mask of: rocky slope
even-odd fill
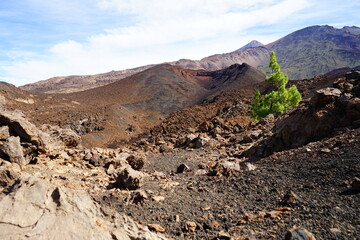
[[[210,96],[233,89],[252,88],[254,83],[263,81],[265,77],[261,72],[245,64],[241,65],[234,65],[226,69],[216,71],[188,70],[167,64],[163,64],[152,68],[124,79],[105,86],[77,93],[48,95],[40,94],[30,94],[24,91],[19,91],[7,84],[3,84],[3,97],[7,99],[7,107],[15,109],[22,109],[33,122],[38,125],[46,123],[69,127],[81,135],[85,145],[90,146],[102,146],[117,139],[125,139],[136,135],[157,124],[169,114],[177,110],[195,105]]]
[[[113,71],[106,73],[91,75],[71,76],[55,77],[50,79],[44,80],[38,82],[25,85],[20,87],[21,89],[34,92],[45,93],[64,93],[77,92],[86,90],[106,85],[130,76],[137,73],[145,70],[154,66],[155,65],[148,65],[135,68],[118,71]]]
[[[360,192],[359,166],[360,144],[360,71],[330,75],[290,83],[296,85],[305,97],[300,106],[276,118],[269,116],[256,124],[246,117],[247,106],[252,94],[251,89],[239,88],[209,96],[202,104],[175,112],[149,133],[113,149],[89,148],[82,146],[79,136],[70,130],[48,125],[35,126],[16,111],[0,108],[0,239],[93,239],[286,239],[358,239],[360,224],[358,216]],[[30,96],[5,83],[2,87],[2,100],[10,108],[16,108],[18,103],[36,104],[40,95]],[[258,83],[251,87],[268,92],[271,88],[264,83]],[[216,82],[209,80],[205,86],[213,86]],[[15,98],[11,103],[6,95],[10,95]]]
[[[270,51],[275,51],[279,62],[284,72],[288,74],[291,79],[301,79],[310,78],[316,75],[321,75],[336,69],[347,67],[352,68],[360,65],[360,29],[357,27],[346,27],[339,29],[328,26],[314,26],[301,29],[265,46],[255,40],[235,51],[229,53],[217,54],[198,60],[181,59],[170,64],[189,69],[201,69],[212,71],[226,68],[234,64],[239,64],[246,63],[256,68],[266,71],[269,59],[269,55]],[[60,93],[69,92],[75,92],[104,85],[121,79],[128,76],[146,70],[154,65],[150,65],[133,69],[121,71],[113,71],[108,73],[90,76],[81,76],[59,77],[31,84],[21,87],[23,89],[35,92]]]
[[[39,129],[25,119],[21,113],[14,111],[9,111],[1,106],[0,119],[0,239],[113,239],[167,239],[164,236],[150,232],[146,226],[141,226],[128,217],[113,210],[101,205],[93,199],[92,195],[98,196],[100,192],[107,191],[113,183],[113,190],[140,185],[143,174],[131,167],[130,162],[134,163],[134,156],[131,161],[126,160],[131,155],[119,151],[100,149],[87,149],[81,146],[80,137],[69,129],[62,129],[48,125],[44,125]],[[118,168],[113,171],[115,175],[111,176],[110,171],[106,173],[103,167],[108,160]],[[101,167],[97,162],[101,159]]]
[[[181,113],[174,113],[149,135],[135,140],[129,148],[149,152],[146,171],[155,173],[154,178],[145,184],[145,194],[128,206],[124,205],[125,198],[106,196],[106,203],[130,214],[141,222],[154,222],[164,228],[166,232],[178,239],[357,239],[360,223],[357,217],[357,209],[359,205],[360,180],[358,180],[360,147],[359,143],[360,97],[360,72],[355,71],[345,75],[341,74],[317,77],[312,79],[295,82],[304,95],[304,101],[300,106],[275,119],[272,115],[255,124],[250,121],[242,121],[245,109],[240,106],[246,102],[246,98],[231,102],[206,117],[202,116],[217,106],[215,99],[200,106],[187,109],[188,115],[183,119]],[[292,226],[302,227],[313,232],[302,230],[307,238],[285,237],[298,234]],[[154,193],[161,196],[155,198],[149,197],[146,193]],[[239,120],[232,122],[237,114]],[[265,85],[262,91],[268,91]]]
[[[316,75],[320,75],[341,67],[349,67],[351,68],[359,65],[360,61],[360,28],[356,27],[344,27],[340,29],[329,26],[314,26],[299,30],[265,46],[269,49],[276,52],[279,64],[282,66],[282,70],[287,73],[291,79],[301,79],[310,78]]]

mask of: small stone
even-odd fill
[[[90,160],[92,157],[92,155],[90,151],[87,151],[85,154],[84,158],[82,158],[86,161],[90,161]]]
[[[140,172],[133,169],[129,166],[127,167],[123,167],[118,170],[117,174],[116,185],[120,188],[132,190],[138,189],[142,185],[143,179],[143,173]]]
[[[180,164],[177,169],[177,173],[182,173],[191,171],[190,167],[188,165],[184,164]]]
[[[330,232],[334,234],[338,234],[342,232],[341,231],[339,228],[330,228]]]
[[[302,201],[300,197],[293,192],[292,191],[288,191],[283,198],[281,202],[281,204],[286,205],[301,204]]]
[[[257,167],[253,164],[248,162],[244,162],[246,163],[242,164],[243,169],[246,171],[252,171],[256,169]]]
[[[352,91],[354,86],[352,85],[354,84],[349,83],[345,83],[344,86],[344,92],[348,93]]]
[[[227,233],[223,231],[220,231],[218,234],[218,235],[217,239],[226,240],[230,240],[231,238],[230,234]]]
[[[196,175],[204,175],[208,174],[208,171],[204,169],[198,169],[193,173]]]
[[[179,215],[175,215],[175,222],[180,222],[180,216]]]
[[[360,178],[355,177],[351,184],[351,188],[353,191],[360,192]]]
[[[165,199],[165,197],[163,196],[152,196],[152,199],[157,202],[164,201]]]
[[[149,224],[147,225],[149,229],[149,230],[163,233],[164,231],[165,233],[165,228],[164,228],[161,226],[157,224]]]
[[[0,129],[0,140],[5,140],[9,137],[10,137],[9,127],[7,126],[1,126]]]
[[[90,164],[96,167],[101,166],[102,162],[98,154],[97,153],[93,153],[92,156],[89,161]]]
[[[321,152],[324,153],[330,153],[331,151],[331,150],[327,148],[325,148],[321,149]]]
[[[141,170],[145,164],[145,162],[146,162],[144,158],[140,156],[130,155],[130,156],[126,158],[126,160],[133,169],[137,170]]]
[[[136,190],[138,191],[134,191],[131,195],[130,202],[135,203],[135,204],[142,203],[147,199],[148,199],[148,196],[144,190]]]
[[[18,179],[20,175],[13,170],[12,168],[4,166],[1,166],[0,169],[0,186],[2,187],[6,187],[10,186],[14,183],[16,179]]]
[[[198,136],[200,137],[196,138],[195,143],[195,148],[198,149],[202,148],[206,146],[210,140],[210,138],[206,137]]]
[[[296,227],[292,227],[294,228],[289,229],[285,236],[284,240],[316,240],[312,233],[311,233],[307,230],[303,228]]]
[[[185,230],[189,232],[195,232],[197,224],[195,222],[187,221],[185,224]]]
[[[115,173],[116,169],[115,171],[115,168],[113,164],[110,164],[107,170],[106,169],[106,173],[109,175],[113,175],[111,174]]]
[[[191,142],[192,144],[193,140],[195,140],[198,136],[194,134],[191,134],[187,135],[185,139],[184,146],[189,146],[190,144]]]

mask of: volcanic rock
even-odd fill
[[[15,181],[15,180],[19,178],[19,174],[16,172],[10,167],[4,166],[0,166],[0,187],[7,187],[12,185]]]
[[[140,172],[133,169],[129,166],[127,167],[123,167],[119,168],[116,174],[117,174],[116,183],[115,185],[120,188],[125,189],[133,190],[138,189],[142,185],[143,179],[143,173]]]
[[[164,228],[161,226],[157,224],[148,224],[148,228],[153,231],[159,232],[163,233],[161,232],[165,232],[165,228]]]
[[[166,239],[165,237],[150,232],[130,219],[115,212],[112,212],[112,218],[107,218],[99,207],[86,192],[79,190],[74,190],[66,188],[62,186],[55,186],[44,180],[27,175],[22,176],[9,193],[2,193],[0,200],[0,238],[5,239],[73,239],[102,239],[106,240],[119,239]]]
[[[360,192],[360,178],[356,178],[358,177],[354,178],[354,179],[351,184],[351,188],[353,191]]]
[[[24,118],[22,114],[19,112],[2,111],[0,114],[0,125],[6,125],[14,131],[21,139],[22,140],[33,144],[39,148],[44,148],[46,143],[45,137],[41,131],[37,129],[34,125]]]
[[[191,171],[190,167],[188,165],[184,164],[180,164],[178,167],[176,172],[178,173],[182,173]]]
[[[144,157],[136,155],[130,155],[130,156],[126,158],[126,160],[133,169],[137,170],[141,170],[145,164],[146,161],[145,161]]]
[[[0,140],[5,140],[10,136],[9,127],[7,126],[1,126],[0,129]]]
[[[195,232],[197,225],[196,223],[191,221],[187,221],[185,224],[185,230],[189,232]]]
[[[6,142],[2,145],[0,147],[0,156],[2,155],[6,155],[6,157],[5,158],[9,160],[11,162],[19,164],[21,167],[27,164],[28,163],[24,157],[24,154],[22,146],[21,147],[20,137],[16,137],[12,136],[8,138],[7,138]]]
[[[292,191],[288,191],[283,198],[281,202],[282,205],[289,205],[300,204],[302,201],[300,197],[293,192]]]
[[[316,90],[316,94],[312,99],[312,104],[315,106],[320,107],[318,106],[323,106],[331,102],[333,102],[340,97],[341,93],[341,91],[340,90],[336,88],[332,88],[328,87],[328,88],[318,90],[317,92]]]
[[[312,233],[311,233],[307,230],[306,229],[297,227],[292,227],[294,228],[289,229],[285,236],[285,240],[316,240]]]

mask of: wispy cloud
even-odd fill
[[[82,0],[50,0],[45,2],[40,0],[26,0],[27,5],[22,7],[33,15],[35,23],[25,26],[35,30],[39,35],[42,48],[38,46],[35,39],[30,38],[27,44],[34,46],[35,51],[31,54],[32,48],[17,48],[12,45],[9,51],[0,48],[0,53],[5,51],[8,56],[2,63],[0,74],[0,79],[19,85],[48,78],[59,75],[90,74],[122,69],[153,63],[157,63],[184,58],[198,59],[211,54],[235,50],[251,40],[256,39],[265,43],[272,41],[284,34],[293,31],[301,25],[311,25],[311,19],[322,18],[316,11],[309,11],[309,7],[313,7],[313,2],[309,0],[255,0],[249,1],[227,0],[222,1],[214,0],[185,0],[181,1],[167,0],[92,0],[88,1]],[[20,14],[23,18],[30,14]],[[2,19],[10,19],[3,15]],[[301,23],[295,20],[301,18]],[[45,30],[41,31],[42,26]]]

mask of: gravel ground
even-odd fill
[[[165,229],[165,234],[175,239],[231,239],[282,239],[289,228],[296,226],[304,227],[315,235],[316,239],[359,239],[360,233],[360,221],[359,217],[360,201],[360,194],[349,189],[349,184],[354,177],[359,177],[360,171],[360,128],[336,137],[307,145],[301,148],[276,153],[269,157],[253,163],[257,168],[252,171],[233,172],[233,174],[219,174],[215,176],[203,175],[201,168],[219,160],[220,156],[217,152],[198,150],[189,151],[183,150],[165,154],[155,154],[148,157],[148,163],[144,171],[149,174],[143,187],[146,199],[132,197],[135,193],[114,197],[104,196],[105,201],[110,203],[120,211],[124,212],[143,224],[157,224]],[[190,172],[177,174],[176,169],[181,163],[185,163],[191,168]],[[284,197],[289,190],[293,192],[296,198],[293,202],[283,202]],[[196,229],[192,231],[186,228],[187,221],[196,223]],[[163,200],[153,200],[162,195]]]

